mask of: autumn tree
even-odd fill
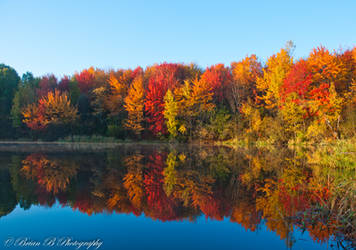
[[[131,82],[131,71],[126,71],[121,73],[118,77],[113,71],[110,75],[109,80],[108,78],[109,88],[109,93],[105,96],[103,97],[108,99],[107,103],[106,103],[111,116],[117,116],[123,109],[124,101],[126,94],[128,88]]]
[[[311,52],[307,60],[307,67],[311,74],[311,82],[308,90],[310,109],[315,116],[315,119],[308,129],[308,134],[313,137],[325,133],[326,130],[331,130],[332,134],[337,137],[339,136],[339,126],[341,115],[341,111],[345,103],[344,101],[345,95],[345,89],[350,88],[345,85],[345,80],[348,74],[346,65],[344,61],[340,60],[336,53],[332,54],[325,47],[318,47]]]
[[[24,118],[23,122],[30,128],[34,130],[45,129],[49,124],[56,125],[69,125],[75,122],[77,118],[77,109],[71,105],[70,101],[66,93],[61,93],[57,90],[54,92],[50,92],[44,97],[39,100],[37,104],[31,104],[25,108],[22,114]]]
[[[202,81],[203,81],[210,85],[211,88],[214,94],[213,98],[216,103],[220,103],[225,101],[227,96],[227,92],[232,81],[232,78],[231,73],[229,68],[224,66],[223,64],[218,64],[207,68],[201,77]]]
[[[281,99],[281,95],[280,90],[286,76],[293,64],[293,59],[290,53],[290,49],[288,47],[280,50],[280,52],[268,58],[265,68],[263,70],[263,76],[258,77],[256,83],[257,90],[261,92],[262,94],[260,98],[265,104],[266,109],[273,109],[279,106]]]
[[[242,61],[231,63],[232,78],[233,80],[229,87],[228,96],[228,100],[232,111],[237,112],[241,107],[242,103],[247,102],[248,98],[254,99],[256,94],[256,82],[258,77],[262,77],[263,72],[261,63],[258,60],[256,55],[246,56]]]
[[[88,92],[96,87],[95,73],[95,69],[92,67],[88,68],[90,69],[85,69],[79,73],[76,73],[74,76],[76,81],[77,81],[79,89],[80,89],[81,93],[88,93]]]
[[[193,108],[191,108],[193,116],[202,117],[206,113],[212,111],[212,110],[215,106],[216,105],[212,102],[214,93],[213,92],[211,85],[203,78],[199,80],[194,80],[192,84],[191,101],[189,105]]]
[[[164,97],[168,89],[172,89],[180,83],[184,78],[184,66],[177,64],[172,64],[164,63],[156,66],[151,69],[151,73],[149,79],[146,99],[145,104],[145,109],[147,116],[147,120],[150,125],[149,128],[155,136],[162,135],[166,134],[167,130],[165,123],[164,113]]]
[[[348,83],[346,86],[347,90],[344,95],[344,104],[341,117],[342,117],[342,123],[339,125],[343,135],[348,138],[352,137],[356,135],[355,126],[356,128],[356,45],[354,48],[346,51],[338,57],[343,61],[346,66],[347,70],[346,78]]]
[[[164,98],[164,116],[166,120],[166,124],[168,131],[172,137],[177,137],[177,133],[178,127],[177,129],[178,123],[177,119],[178,111],[178,105],[171,90],[168,90]]]
[[[47,96],[48,93],[54,91],[58,86],[58,82],[56,77],[53,74],[42,76],[38,84],[38,88],[36,90],[37,96],[39,99],[45,96]]]
[[[177,135],[190,135],[197,122],[200,121],[206,120],[212,110],[214,109],[215,105],[213,102],[213,93],[211,85],[202,79],[196,79],[192,81],[186,80],[184,84],[174,90],[174,92],[168,90],[164,100],[165,100],[165,104],[164,115],[166,119],[169,132],[173,137],[177,137]]]
[[[144,116],[144,98],[145,92],[143,84],[143,77],[138,75],[133,81],[128,91],[128,94],[124,100],[124,105],[125,109],[128,113],[128,117],[125,121],[125,127],[133,131],[136,135],[140,135],[140,134],[144,128],[143,126]]]
[[[315,114],[311,108],[310,101],[311,97],[309,93],[311,87],[312,79],[312,75],[305,60],[300,60],[295,64],[287,75],[281,87],[281,105],[280,107],[283,118],[287,125],[286,129],[290,131],[296,132],[303,127],[305,130],[306,121],[315,115]]]
[[[334,83],[336,91],[340,93],[347,89],[345,81],[347,78],[347,68],[345,64],[346,59],[341,61],[342,57],[338,57],[336,53],[332,53],[324,47],[318,47],[313,49],[309,56],[307,61],[310,72],[311,70],[313,83],[316,86],[322,86],[326,85],[330,86],[331,83]]]

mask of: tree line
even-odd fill
[[[23,138],[55,140],[73,135],[96,135],[114,137],[120,139],[170,139],[180,141],[202,140],[207,141],[223,141],[235,139],[249,141],[263,140],[273,143],[283,143],[291,140],[304,141],[320,141],[325,139],[350,138],[355,137],[356,105],[356,48],[336,51],[331,51],[321,46],[313,49],[307,57],[298,59],[293,58],[294,43],[289,43],[263,63],[254,55],[247,56],[243,59],[228,66],[219,63],[204,70],[194,64],[162,63],[144,68],[109,70],[104,70],[93,67],[59,79],[52,74],[36,77],[31,73],[26,73],[20,78],[14,68],[0,64],[0,111],[1,123],[0,138],[16,139]]]

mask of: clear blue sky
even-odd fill
[[[144,67],[158,62],[194,62],[203,67],[218,63],[228,64],[233,61],[237,61],[249,54],[255,53],[263,61],[284,46],[288,39],[296,43],[295,57],[306,57],[312,48],[321,44],[330,49],[349,48],[356,44],[356,0],[347,0],[251,1],[225,1],[171,0],[153,1],[60,0],[0,0],[1,21],[0,38],[0,62],[13,66],[20,74],[31,70],[36,76],[52,72],[58,76],[70,74],[91,66],[103,68],[133,68],[139,65]]]

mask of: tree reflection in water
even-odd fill
[[[4,216],[12,211],[18,202],[22,208],[28,209],[32,204],[51,206],[57,201],[61,204],[90,215],[98,213],[132,213],[136,215],[143,215],[162,221],[178,221],[185,220],[194,221],[200,214],[215,220],[221,220],[227,217],[232,222],[240,224],[247,230],[256,231],[262,222],[284,240],[289,248],[295,241],[293,234],[296,228],[307,231],[316,242],[327,242],[330,238],[341,244],[354,246],[355,232],[355,188],[354,169],[350,168],[346,173],[350,177],[345,178],[345,171],[338,171],[335,166],[331,167],[319,162],[322,152],[298,153],[286,150],[252,151],[242,150],[238,151],[227,148],[209,148],[164,149],[149,150],[141,147],[133,150],[122,150],[90,155],[72,154],[43,154],[15,155],[7,160],[12,162],[0,170],[1,187],[0,215]]]

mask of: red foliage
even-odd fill
[[[147,204],[150,210],[149,212],[151,217],[160,219],[164,221],[169,220],[175,219],[177,217],[175,209],[174,210],[175,205],[173,201],[167,196],[163,188],[164,181],[163,170],[165,163],[166,154],[162,154],[156,153],[149,157],[149,162],[147,165],[149,168],[147,172],[144,176],[144,181],[145,188],[147,195]]]
[[[290,100],[300,105],[304,105],[309,101],[318,101],[318,105],[321,106],[327,104],[329,101],[329,97],[330,93],[329,90],[330,84],[326,83],[313,82],[313,75],[308,64],[305,60],[299,60],[293,67],[287,75],[281,88],[282,102],[288,101],[287,98],[293,93],[297,94]],[[309,117],[317,115],[317,113],[311,113],[310,109],[306,104],[305,108],[308,112],[307,116]]]
[[[45,120],[45,108],[42,102],[37,105],[38,106],[33,106],[34,110],[34,115],[33,113],[34,118],[29,120],[26,124],[31,130],[41,130],[47,127],[47,123],[46,125],[43,121]]]
[[[288,216],[295,216],[296,213],[305,211],[310,208],[316,204],[324,204],[328,199],[330,194],[328,188],[324,187],[320,189],[315,189],[313,190],[309,189],[302,184],[298,184],[292,187],[287,188],[283,180],[281,180],[282,185],[279,188],[280,194],[279,192],[279,197],[280,201],[284,208]]]
[[[140,67],[136,67],[138,68],[135,68],[131,74],[131,78],[134,79],[138,76],[141,75],[143,75],[143,69]]]
[[[89,193],[82,190],[76,194],[74,205],[73,203],[72,208],[73,210],[77,210],[78,209],[81,213],[85,213],[90,216],[93,214],[93,203],[91,199],[91,197]]]
[[[231,84],[232,80],[232,75],[228,67],[225,67],[224,64],[218,64],[206,69],[206,70],[201,77],[201,78],[209,83],[213,90],[214,94],[214,99],[220,102],[226,97],[226,95],[227,87]]]
[[[167,130],[163,113],[164,109],[164,97],[168,89],[172,89],[178,85],[184,78],[184,69],[183,65],[175,64],[171,64],[165,63],[160,65],[155,66],[152,74],[149,79],[147,95],[145,105],[145,109],[147,116],[147,120],[150,124],[149,128],[153,133],[155,135],[162,134],[166,134]]]
[[[84,69],[83,71],[78,74],[75,74],[75,78],[78,83],[78,86],[82,94],[83,93],[88,93],[89,91],[90,90],[94,88],[96,84],[95,81],[95,76],[92,69]]]
[[[42,77],[38,85],[38,87],[36,91],[38,98],[43,98],[41,97],[47,96],[48,92],[53,91],[57,86],[57,78],[53,75],[48,75]]]
[[[223,192],[224,191],[220,190],[210,194],[202,195],[199,199],[198,204],[201,211],[205,216],[207,218],[211,218],[217,220],[223,220],[224,216],[228,216],[231,211],[231,203],[224,199],[223,196]]]
[[[68,76],[64,76],[60,81],[58,85],[58,89],[61,91],[69,91],[69,86],[70,80]]]
[[[310,71],[309,71],[307,62],[303,60],[299,60],[301,61],[297,62],[287,75],[282,86],[282,101],[285,102],[287,97],[292,93],[297,93],[297,94],[299,98],[295,99],[295,102],[299,104],[302,103],[303,100],[307,98],[308,90],[309,92],[309,87],[312,82],[312,76]]]

